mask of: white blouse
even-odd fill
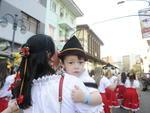
[[[40,78],[37,80],[33,80],[33,85],[31,90],[32,92],[32,107],[31,107],[28,109],[24,110],[24,113],[99,113],[99,106],[95,106],[95,107],[87,105],[80,103],[75,103],[73,102],[71,97],[71,93],[74,88],[75,85],[79,86],[85,93],[89,93],[81,80],[76,77],[69,75],[65,73],[64,81],[63,83],[62,102],[61,106],[60,104],[58,100],[59,88],[59,84],[60,76],[56,75],[51,76],[47,76]],[[61,110],[60,108],[61,107]]]
[[[140,88],[140,82],[138,80],[134,80],[133,83],[133,85],[131,85],[131,83],[129,79],[127,79],[125,83],[125,87],[128,88]]]
[[[99,83],[99,87],[98,88],[100,93],[105,93],[105,89],[109,86],[111,85],[111,83],[109,79],[107,77],[103,76]]]

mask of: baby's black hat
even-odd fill
[[[61,60],[64,59],[65,56],[74,55],[81,57],[82,57],[86,60],[85,61],[87,60],[86,55],[83,48],[81,44],[77,38],[76,36],[72,36],[66,43],[63,48],[60,52],[59,55],[58,55]]]

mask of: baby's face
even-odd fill
[[[85,62],[83,58],[79,59],[78,56],[73,55],[67,56],[66,56],[64,60],[64,65],[63,63],[65,71],[69,74],[76,76],[81,76],[79,75],[83,72],[84,68]]]

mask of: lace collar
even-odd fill
[[[33,79],[33,84],[36,84],[34,85],[41,83],[45,83],[47,81],[57,79],[55,80],[60,79],[61,76],[59,75],[46,75],[44,76],[43,76],[37,79]]]

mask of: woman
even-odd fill
[[[104,105],[104,109],[105,113],[111,113],[111,109],[109,107],[109,101],[107,97],[107,92],[106,91],[107,89],[114,90],[116,86],[111,84],[110,80],[109,79],[111,76],[111,70],[107,70],[102,78],[100,79],[99,84],[99,89],[98,87],[100,94],[101,94]]]
[[[0,60],[0,112],[2,112],[6,107],[7,109],[8,102],[12,95],[11,96],[11,91],[8,91],[9,87],[9,86],[13,81],[13,76],[8,76],[9,74],[9,70],[8,66],[7,59],[4,59]]]
[[[88,93],[82,81],[76,77],[65,74],[63,75],[56,75],[55,72],[54,68],[58,66],[53,65],[57,63],[53,60],[55,55],[55,46],[53,41],[51,37],[42,34],[38,34],[31,37],[27,40],[26,44],[24,44],[21,50],[22,56],[23,56],[14,85],[12,86],[15,86],[13,92],[14,96],[17,98],[17,102],[20,108],[24,109],[24,113],[73,113],[77,112],[84,113],[91,113],[91,111],[95,111],[95,113],[98,112],[99,106],[95,106],[95,107],[90,106],[80,103],[77,104],[72,101],[71,97],[71,93],[75,86],[79,86],[84,92],[84,93]]]
[[[124,99],[122,103],[122,107],[130,111],[127,112],[129,113],[133,113],[139,110],[140,109],[139,106],[140,108],[139,102],[140,104],[140,98],[139,100],[140,96],[140,89],[139,91],[140,87],[140,84],[138,80],[137,81],[135,73],[132,69],[131,72],[127,75],[129,75],[128,79],[126,79],[125,84],[126,89],[124,93]]]

